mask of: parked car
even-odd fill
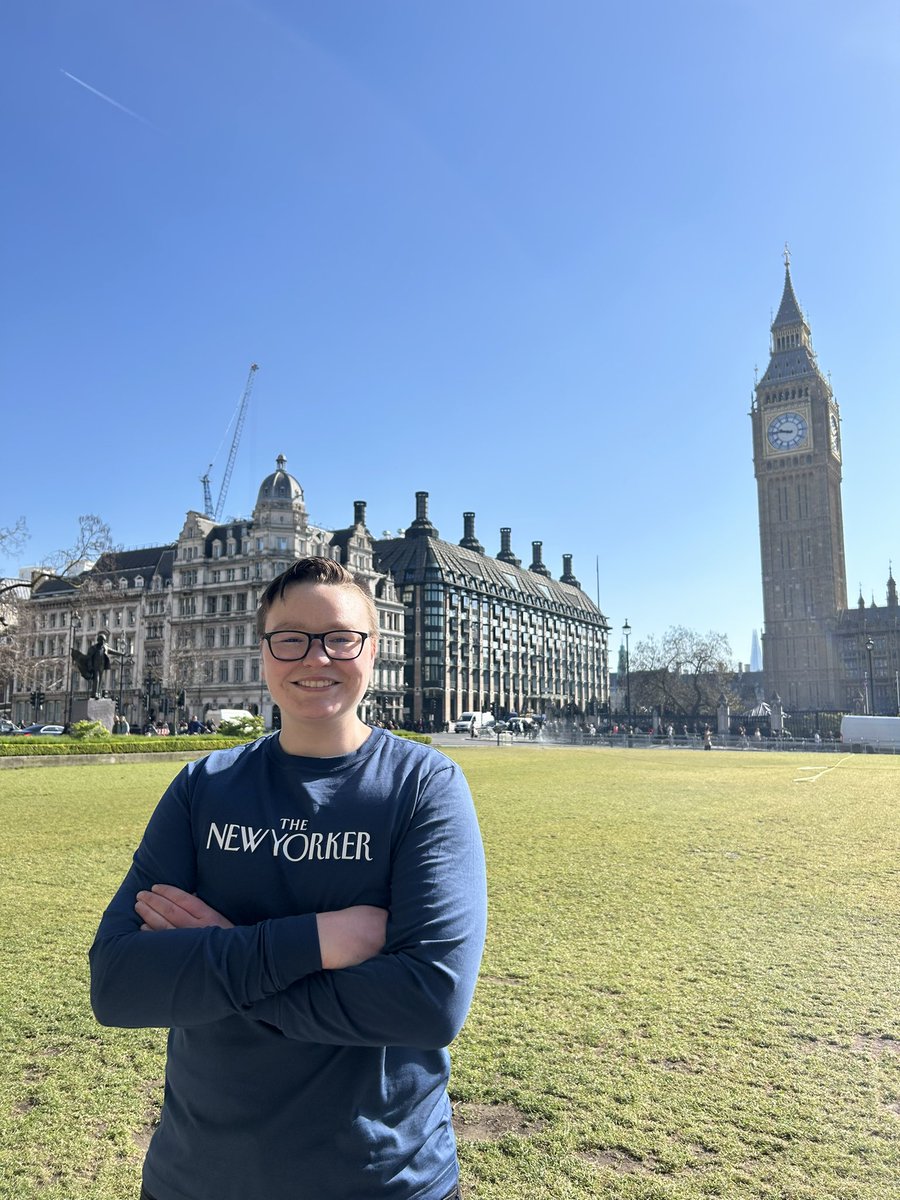
[[[35,723],[25,727],[18,731],[19,735],[24,736],[35,736],[62,735],[65,728],[61,725]]]
[[[532,720],[514,716],[507,722],[507,730],[512,733],[517,734],[529,734],[532,730]]]

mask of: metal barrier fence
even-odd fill
[[[536,735],[512,733],[505,731],[491,734],[486,732],[480,736],[483,741],[493,740],[497,745],[533,744],[637,749],[668,748],[675,750],[704,750],[704,738],[700,735],[673,735],[671,738],[642,732],[609,734],[603,733],[590,734],[579,730],[567,731],[542,732]],[[844,746],[839,738],[807,738],[766,736],[762,737],[712,734],[709,745],[712,750],[825,753],[842,753],[857,752],[862,748]],[[871,752],[897,754],[899,747],[879,744]]]

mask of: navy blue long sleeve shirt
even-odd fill
[[[472,997],[484,941],[486,914],[484,858],[471,796],[459,767],[438,752],[376,729],[358,751],[338,758],[318,759],[287,755],[274,736],[191,763],[172,783],[154,813],[126,877],[102,919],[91,953],[92,1005],[104,1025],[170,1027],[163,1115],[144,1162],[145,1186],[159,1200],[365,1200],[437,1200],[453,1187],[457,1169],[447,1090],[450,1063],[446,1048],[462,1026]],[[322,970],[315,914],[361,903],[388,908],[387,942],[381,953],[356,967]],[[134,905],[137,892],[165,882],[196,894],[236,925],[142,933]]]

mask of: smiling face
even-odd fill
[[[265,632],[295,629],[314,634],[343,629],[365,631],[370,634],[358,658],[347,661],[330,660],[324,652],[321,641],[314,641],[304,660],[284,662],[274,658],[265,640],[261,644],[263,671],[272,699],[280,707],[282,723],[280,742],[285,752],[318,757],[333,757],[359,748],[371,731],[357,716],[357,709],[370,681],[376,651],[376,641],[366,600],[355,587],[329,584],[300,583],[288,586],[282,597],[272,601],[266,614]]]

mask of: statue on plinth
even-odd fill
[[[86,654],[74,647],[71,651],[71,656],[82,677],[91,682],[91,697],[99,699],[103,694],[103,676],[111,668],[110,654],[115,655],[122,659],[126,657],[126,652],[117,650],[108,646],[106,634],[101,632],[93,645]]]

